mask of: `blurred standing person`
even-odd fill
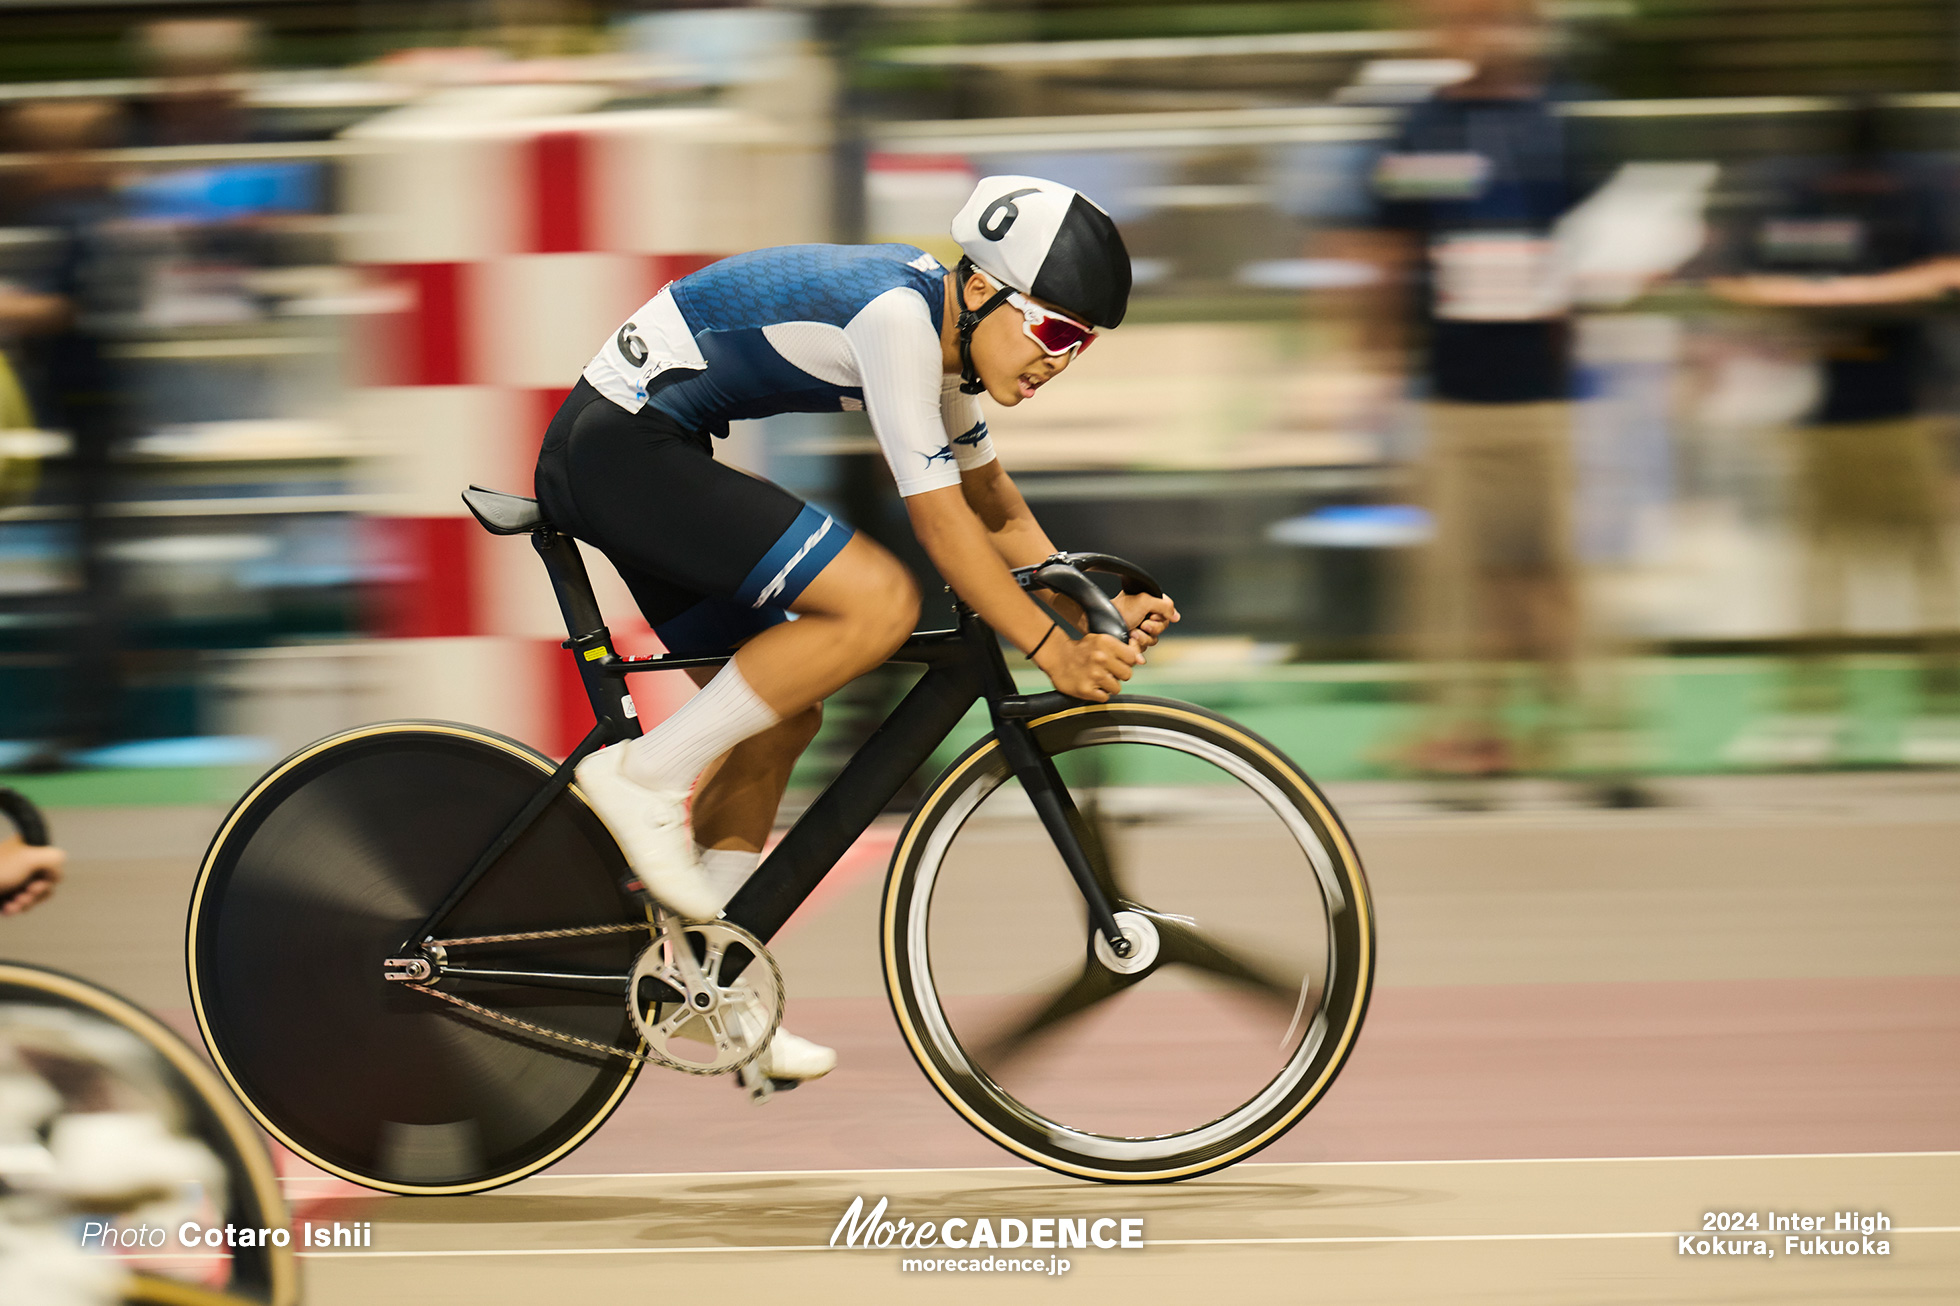
[[[1790,432],[1795,471],[1794,506],[1803,557],[1800,614],[1806,645],[1782,690],[1779,714],[1732,740],[1728,753],[1737,762],[1776,765],[1820,765],[1841,759],[1851,733],[1843,677],[1818,644],[1846,632],[1854,568],[1879,556],[1904,563],[1913,577],[1920,627],[1932,640],[1922,667],[1916,712],[1901,741],[1902,761],[1960,764],[1960,609],[1952,567],[1946,460],[1949,419],[1926,410],[1925,391],[1931,356],[1923,307],[1960,284],[1960,261],[1953,258],[1944,193],[1923,171],[1882,149],[1882,121],[1875,103],[1854,105],[1843,147],[1835,157],[1784,162],[1765,190],[1770,199],[1743,218],[1728,258],[1746,274],[1711,281],[1715,293],[1738,304],[1806,311],[1823,380],[1820,396],[1808,419]]]
[[[1375,257],[1395,298],[1379,302],[1393,335],[1395,321],[1416,321],[1426,443],[1418,478],[1435,532],[1417,567],[1412,618],[1420,654],[1431,666],[1430,706],[1409,761],[1419,773],[1460,778],[1497,775],[1550,762],[1550,733],[1573,696],[1579,632],[1579,581],[1573,546],[1569,315],[1552,227],[1576,200],[1571,151],[1543,88],[1548,31],[1530,0],[1426,0],[1424,8],[1439,53],[1465,62],[1470,73],[1413,108],[1374,172],[1379,219]],[[1507,724],[1508,662],[1532,663],[1547,719],[1526,744]]]
[[[244,100],[245,78],[254,61],[259,41],[258,27],[247,19],[206,17],[161,19],[146,23],[137,30],[136,42],[145,63],[162,84],[159,92],[140,106],[137,132],[147,145],[219,144],[247,140],[251,130]]]
[[[115,143],[121,123],[120,107],[105,99],[25,102],[11,114],[9,137],[32,161],[14,173],[7,222],[40,233],[40,257],[0,298],[0,332],[4,330],[37,423],[67,433],[73,442],[68,496],[76,513],[75,551],[82,577],[81,601],[56,636],[65,674],[56,738],[36,764],[55,764],[62,753],[106,741],[120,705],[115,583],[109,567],[103,510],[109,494],[110,451],[126,420],[119,384],[105,347],[105,317],[124,307],[136,292],[113,250],[113,225],[122,212],[102,150]]]

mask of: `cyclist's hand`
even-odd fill
[[[1148,648],[1157,642],[1170,625],[1181,619],[1173,601],[1167,596],[1153,596],[1146,594],[1118,594],[1112,601],[1132,632],[1131,642],[1140,648]]]
[[[27,845],[16,836],[0,842],[0,915],[12,915],[24,912],[51,894],[61,875],[67,854],[59,847]]]
[[[1124,643],[1106,635],[1089,634],[1077,639],[1069,639],[1064,631],[1058,630],[1040,648],[1034,658],[1035,663],[1049,678],[1057,690],[1074,697],[1093,702],[1105,702],[1131,677],[1133,666],[1143,661],[1143,655],[1134,642]]]

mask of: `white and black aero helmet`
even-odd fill
[[[1006,175],[983,178],[952,222],[951,234],[964,253],[958,273],[962,283],[975,266],[1004,287],[976,310],[963,310],[958,318],[964,391],[977,394],[982,387],[970,359],[971,331],[1013,290],[1045,301],[1093,327],[1114,328],[1124,319],[1132,280],[1131,260],[1115,224],[1105,211],[1075,189],[1034,177]]]

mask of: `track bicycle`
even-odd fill
[[[298,1300],[298,1278],[291,1244],[199,1248],[200,1261],[189,1278],[160,1270],[183,1249],[176,1236],[180,1221],[195,1220],[202,1228],[291,1229],[290,1217],[260,1133],[226,1086],[187,1043],[145,1011],[93,983],[43,967],[0,961],[0,1279],[38,1300],[61,1284],[60,1301],[92,1299],[91,1288],[130,1306],[288,1306]],[[91,1221],[95,1229],[146,1227],[152,1239],[136,1241],[134,1256],[156,1255],[157,1264],[126,1275],[106,1271],[81,1244]],[[0,809],[28,844],[48,843],[45,818],[23,794],[0,788]]]
[[[215,1063],[262,1125],[299,1155],[348,1180],[395,1193],[467,1193],[506,1184],[560,1160],[604,1123],[644,1065],[735,1077],[759,1098],[772,1091],[755,1063],[780,1021],[784,986],[766,945],[978,701],[993,728],[946,767],[902,827],[882,892],[879,925],[885,987],[902,1036],[934,1088],[975,1128],[1017,1156],[1064,1173],[1105,1182],[1154,1182],[1199,1175],[1245,1158],[1281,1136],[1324,1095],[1353,1046],[1366,1010],[1374,959],[1372,909],[1361,862],[1330,804],[1282,752],[1222,716],[1188,704],[1123,693],[1105,704],[1017,690],[993,632],[962,604],[950,629],[919,632],[890,660],[925,668],[904,699],[795,822],[715,922],[686,921],[635,905],[620,849],[573,782],[573,767],[599,746],[641,733],[625,676],[726,663],[730,655],[623,657],[614,650],[576,545],[525,498],[472,487],[463,499],[486,530],[528,537],[548,569],[596,724],[562,763],[490,730],[449,722],[397,721],[349,729],[295,752],[255,783],[222,823],[199,870],[190,903],[186,952],[196,1015]],[[1025,589],[1067,595],[1096,632],[1127,638],[1124,620],[1087,572],[1105,573],[1133,591],[1161,592],[1145,572],[1108,554],[1067,554],[1015,573]],[[745,972],[768,1029],[747,1039],[725,1009]]]

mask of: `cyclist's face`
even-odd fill
[[[1022,329],[1023,314],[1010,304],[1002,304],[981,321],[973,335],[972,352],[975,368],[991,397],[1002,406],[1013,406],[1032,396],[1038,388],[1063,372],[1074,359],[1076,350],[1058,356],[1050,355]],[[996,289],[983,277],[977,274],[969,278],[964,288],[967,305],[976,309],[983,305]],[[1037,298],[1036,303],[1046,307],[1055,307]]]

